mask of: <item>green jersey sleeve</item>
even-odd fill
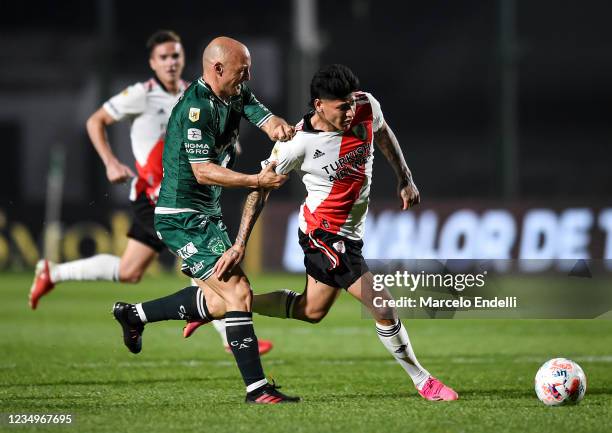
[[[181,133],[184,150],[190,163],[199,163],[211,161],[216,161],[217,157],[215,147],[215,133],[214,120],[210,109],[204,104],[198,104],[194,105],[186,105],[184,110],[183,119],[181,119],[182,130]]]
[[[260,102],[257,99],[249,87],[243,84],[242,92],[243,100],[243,116],[252,124],[259,128],[273,115],[267,107]]]

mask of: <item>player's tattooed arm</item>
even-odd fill
[[[404,211],[411,206],[418,204],[420,201],[420,194],[413,180],[411,171],[407,165],[398,141],[395,135],[387,123],[385,121],[382,127],[378,131],[374,133],[374,140],[377,145],[394,170],[398,179],[397,193],[401,201],[401,206]]]
[[[213,271],[217,278],[221,279],[226,272],[230,271],[243,260],[245,253],[247,243],[253,228],[265,204],[270,191],[262,188],[251,191],[247,196],[243,209],[241,221],[236,240],[233,246],[225,252],[215,265]]]
[[[244,205],[239,230],[234,245],[224,253],[214,266],[213,271],[217,278],[221,279],[226,272],[230,271],[243,260],[245,253],[247,243],[254,226],[265,205],[271,189],[260,187],[249,192]],[[272,162],[261,171],[258,175],[260,177],[270,172],[275,172],[276,162]]]
[[[243,210],[240,226],[234,245],[239,248],[245,248],[253,228],[266,203],[270,190],[262,189],[253,190],[247,196]]]

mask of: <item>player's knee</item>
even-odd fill
[[[304,316],[303,320],[310,323],[315,324],[316,324],[322,321],[325,316],[326,316],[328,311],[323,309],[306,309],[304,312]]]
[[[248,283],[247,283],[237,285],[231,292],[225,294],[225,298],[226,304],[228,304],[234,308],[240,308],[241,311],[246,308],[249,312],[251,308],[252,298],[252,291]]]
[[[215,318],[219,318],[223,316],[226,312],[226,305],[223,299],[214,293],[210,293],[205,295],[206,305],[210,314]]]
[[[224,298],[226,302],[237,303],[245,303],[250,302],[251,297],[249,293],[241,291],[240,292],[236,291],[233,292],[224,294]]]
[[[142,278],[145,271],[137,268],[129,269],[124,269],[120,268],[119,273],[119,281],[123,283],[139,283]]]

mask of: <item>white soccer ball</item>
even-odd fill
[[[585,394],[587,386],[587,382],[586,377],[582,369],[577,363],[565,358],[554,358],[544,363],[538,371],[535,377],[535,390],[538,397],[545,405],[552,406],[567,404],[576,404],[582,400]]]

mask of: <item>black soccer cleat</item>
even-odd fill
[[[125,345],[132,353],[137,354],[142,350],[142,335],[144,331],[144,325],[141,323],[134,323],[140,319],[129,317],[136,314],[132,313],[134,306],[135,305],[122,302],[116,302],[113,307],[112,313],[115,319],[118,321],[122,328],[123,332],[123,340]]]
[[[268,404],[291,403],[297,403],[300,401],[300,397],[294,397],[288,396],[277,390],[281,387],[273,383],[269,383],[256,390],[246,394],[245,402],[251,404]]]

